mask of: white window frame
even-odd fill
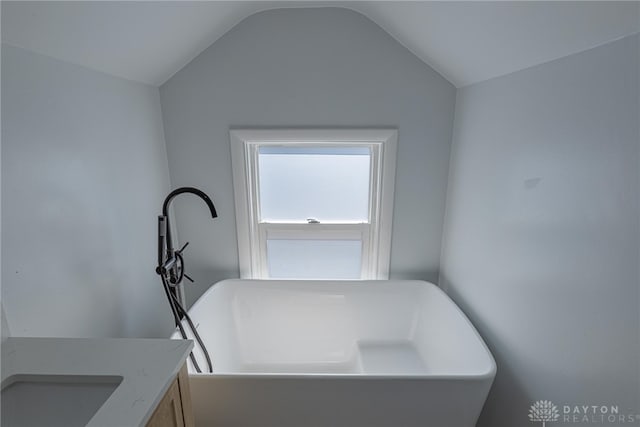
[[[362,264],[361,279],[388,279],[390,255],[397,144],[397,130],[393,129],[231,129],[230,142],[233,172],[240,273],[241,278],[252,279],[268,278],[267,252],[266,247],[267,238],[357,239],[362,241]],[[319,224],[310,224],[306,222],[292,223],[260,222],[258,168],[258,148],[266,145],[313,146],[361,146],[370,148],[372,157],[370,172],[369,223],[339,223],[323,222]]]

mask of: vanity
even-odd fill
[[[1,425],[9,427],[85,427],[194,427],[188,379],[185,361],[193,346],[192,341],[161,339],[26,338],[10,337],[2,345],[1,354],[2,398]]]

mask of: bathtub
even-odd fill
[[[490,352],[470,322],[446,294],[433,284],[420,281],[282,281],[226,280],[213,285],[193,306],[189,312],[212,358],[214,374],[198,374],[189,366],[191,391],[195,421],[199,426],[286,427],[469,427],[475,425],[496,373],[496,365]],[[195,349],[195,355],[201,366],[206,366],[202,353]]]

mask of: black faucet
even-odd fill
[[[171,192],[165,199],[162,208],[162,215],[158,217],[158,237],[158,265],[155,271],[161,275],[169,275],[169,281],[172,285],[176,285],[181,281],[183,273],[178,274],[178,261],[181,261],[181,254],[188,244],[188,241],[180,250],[175,251],[173,247],[168,209],[171,202],[177,195],[185,193],[190,193],[200,197],[207,205],[213,218],[217,218],[217,213],[214,205],[210,198],[202,191],[193,187],[181,187]],[[184,276],[191,280],[188,276]]]
[[[189,193],[199,196],[207,205],[213,218],[217,218],[217,213],[211,199],[202,191],[192,187],[182,187],[171,192],[166,198],[162,207],[162,215],[158,216],[158,265],[155,272],[160,275],[165,292],[173,314],[176,326],[179,330],[183,339],[188,338],[181,319],[185,319],[195,338],[202,350],[206,359],[209,372],[213,372],[211,359],[205,345],[183,305],[175,287],[182,281],[183,277],[193,281],[184,271],[184,259],[182,253],[188,244],[188,241],[180,250],[174,250],[172,241],[168,210],[171,202],[178,194]],[[201,370],[192,351],[189,357],[196,371],[200,374]]]
[[[171,192],[166,198],[163,204],[162,210],[162,214],[166,219],[166,244],[168,252],[172,252],[173,248],[171,236],[171,231],[169,223],[168,208],[173,199],[178,195],[184,193],[190,193],[199,196],[207,205],[211,213],[213,219],[217,218],[217,213],[214,205],[210,198],[202,191],[193,187],[182,187]]]

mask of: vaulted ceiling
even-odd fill
[[[76,1],[12,2],[2,1],[2,42],[20,47],[117,76],[159,86],[243,19],[262,10],[287,7],[345,7],[363,14],[379,25],[404,46],[458,87],[464,86],[549,61],[600,45],[640,31],[640,2],[582,1],[573,2],[515,1],[482,2],[431,1],[278,1],[200,1],[92,2]]]

